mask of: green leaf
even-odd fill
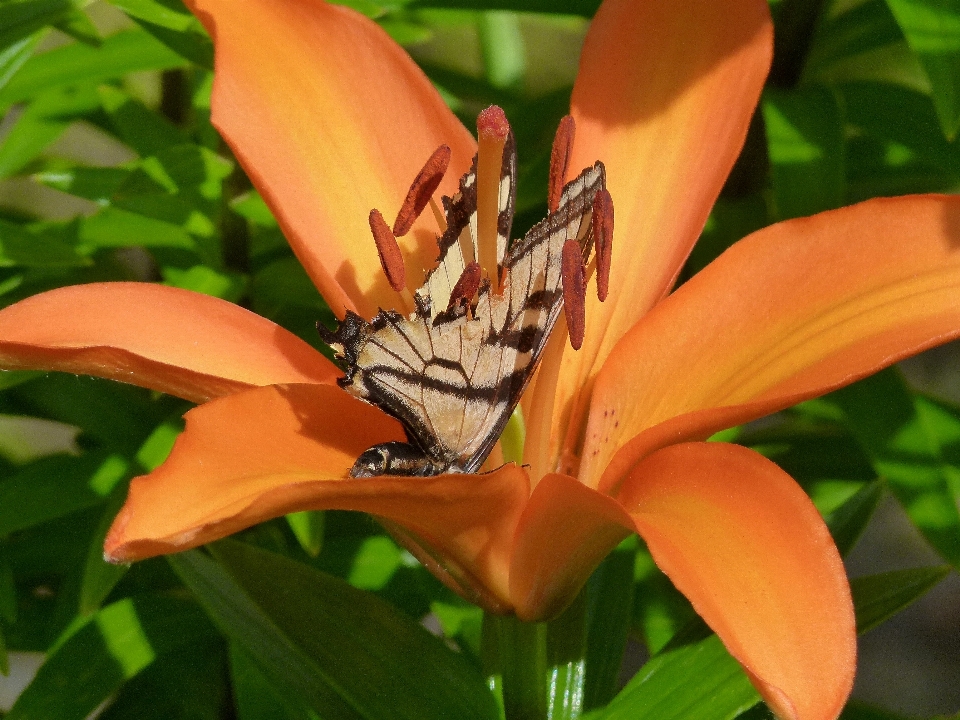
[[[949,143],[942,132],[931,98],[923,93],[896,85],[874,82],[852,82],[840,84],[837,88],[841,96],[848,122],[882,141],[893,141],[917,158],[956,174],[960,172],[960,144]]]
[[[33,160],[66,130],[71,123],[95,109],[97,105],[95,92],[89,86],[57,88],[39,95],[24,110],[0,143],[0,178],[13,176]]]
[[[213,45],[199,21],[193,16],[179,0],[113,0],[112,4],[120,8],[159,40],[179,54],[197,64],[208,69],[213,69]]]
[[[90,452],[80,457],[59,455],[41,459],[22,468],[15,474],[0,481],[0,536],[69,514],[79,509],[102,503],[115,485],[127,476],[128,465],[121,457],[100,452]]]
[[[230,667],[234,698],[238,720],[314,720],[318,717],[312,712],[297,705],[288,694],[274,687],[263,673],[254,659],[238,644],[230,643]]]
[[[18,266],[40,268],[58,268],[79,267],[92,264],[90,259],[78,252],[76,248],[59,240],[54,232],[45,232],[41,230],[34,232],[16,224],[0,220],[0,267]]]
[[[126,483],[121,483],[115,487],[104,507],[102,516],[90,543],[83,571],[79,596],[78,613],[81,617],[89,615],[97,611],[113,589],[130,568],[130,564],[113,564],[105,561],[103,548],[106,536],[117,514],[120,510],[126,498],[128,488]]]
[[[12,44],[0,51],[0,88],[1,90],[30,57],[41,39],[45,35],[45,31],[38,31]]]
[[[80,237],[82,241],[98,248],[139,246],[148,247],[169,247],[191,249],[195,249],[195,241],[188,232],[178,225],[115,207],[106,207],[98,213],[81,221]]]
[[[0,618],[6,622],[11,624],[15,622],[17,618],[17,603],[15,583],[12,568],[6,557],[0,555]]]
[[[205,265],[197,265],[186,269],[168,267],[162,268],[162,274],[167,284],[235,302],[241,298],[246,288],[246,278],[240,274],[216,271]]]
[[[155,154],[169,146],[181,144],[187,141],[186,136],[174,125],[169,120],[150,110],[144,105],[118,89],[108,86],[103,86],[98,90],[102,106],[122,139],[142,157],[148,157]]]
[[[948,575],[952,569],[950,565],[893,571],[851,579],[851,589],[856,609],[858,634],[862,634],[875,627],[916,601]]]
[[[614,697],[619,679],[621,662],[626,648],[631,623],[634,591],[633,577],[637,547],[636,539],[631,537],[621,543],[600,565],[590,578],[586,589],[588,601],[588,613],[586,667],[583,707],[587,710],[604,705]]]
[[[137,29],[122,32],[107,38],[98,49],[80,44],[68,45],[30,58],[20,70],[0,92],[0,111],[4,111],[14,103],[34,97],[47,90],[81,84],[92,84],[123,76],[131,72],[167,69],[186,66],[186,61],[143,30]]]
[[[887,4],[895,17],[911,49],[918,57],[930,81],[933,101],[945,136],[952,141],[960,127],[960,8],[954,0],[887,0]]]
[[[706,639],[659,654],[642,667],[626,686],[606,708],[585,715],[583,720],[730,720],[757,703],[760,698],[737,662],[730,656],[717,636],[713,635]]]
[[[66,18],[74,10],[70,0],[22,0],[0,4],[0,48],[5,49],[20,41],[46,26],[55,24]]]
[[[876,470],[903,505],[912,521],[944,558],[956,565],[960,565],[960,513],[957,508],[960,495],[960,410],[912,393],[896,369],[891,368],[830,395],[827,400],[836,403],[843,411],[849,427],[870,455]]]
[[[883,496],[884,484],[878,480],[866,484],[842,505],[831,513],[827,519],[828,526],[839,551],[843,557],[853,548],[879,504]]]
[[[286,516],[286,520],[303,550],[311,557],[317,557],[323,545],[324,525],[324,511],[302,511],[301,512],[291,513]]]
[[[785,219],[810,215],[825,210],[840,207],[844,200],[844,127],[839,109],[832,93],[822,87],[806,86],[796,90],[784,91],[769,88],[765,91],[762,106],[768,144],[768,152],[771,164],[774,196],[779,217]]]
[[[294,691],[323,717],[383,719],[392,718],[497,718],[496,706],[480,675],[469,664],[411,619],[401,616],[389,605],[374,596],[292,560],[235,542],[223,541],[213,547],[220,564],[195,550],[167,558],[228,636],[258,660],[274,682]]]
[[[213,629],[200,610],[194,604],[155,596],[147,596],[113,603],[97,613],[60,645],[48,658],[7,715],[4,720],[26,720],[36,718],[53,720],[85,717],[117,691],[124,683],[134,677],[161,656],[173,652],[198,639],[212,637]]]
[[[99,47],[102,41],[98,31],[88,16],[81,9],[84,0],[71,0],[72,10],[61,20],[56,23],[55,27],[66,34],[81,42],[94,47]]]

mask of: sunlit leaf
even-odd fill
[[[146,668],[159,657],[211,635],[212,628],[200,610],[193,604],[154,596],[121,600],[108,606],[93,616],[49,657],[7,715],[5,720],[25,720],[38,717],[53,720],[85,717],[129,680]]]
[[[960,7],[951,0],[886,0],[910,47],[919,58],[929,79],[933,90],[932,97],[944,134],[952,140],[960,126]]]

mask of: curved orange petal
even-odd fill
[[[640,456],[665,443],[705,438],[718,429],[749,420],[847,384],[921,350],[960,336],[960,197],[926,196],[877,200],[769,227],[743,239],[652,311],[619,343],[595,382],[579,478],[589,484],[610,487]]]
[[[855,668],[856,642],[853,606],[842,562],[823,520],[801,488],[775,464],[747,448],[719,443],[686,443],[659,450],[639,463],[628,476],[618,498],[632,518],[655,560],[742,665],[763,697],[781,718],[792,720],[833,720],[838,715],[852,687]]]
[[[588,292],[585,341],[580,351],[566,350],[557,399],[556,425],[581,427],[589,384],[620,337],[669,290],[690,251],[739,152],[769,68],[772,52],[772,26],[765,0],[675,2],[663,0],[639,3],[628,0],[606,0],[593,21],[585,43],[571,104],[576,124],[576,141],[570,167],[573,173],[599,159],[606,164],[608,187],[615,205],[615,230],[609,295],[604,304]]]
[[[336,367],[306,343],[273,322],[228,302],[190,291],[154,284],[117,282],[64,287],[29,298],[0,311],[0,365],[6,369],[29,368],[94,375],[138,385],[199,402],[258,385],[289,382],[333,383],[339,373]]]
[[[213,36],[216,48],[212,119],[280,221],[290,244],[333,311],[342,318],[346,307],[369,319],[379,306],[396,307],[398,300],[382,273],[368,223],[369,210],[377,208],[392,221],[418,171],[438,146],[446,143],[453,151],[451,166],[440,190],[452,195],[475,150],[475,143],[413,61],[378,25],[348,8],[326,4],[320,0],[247,0],[241,11],[232,0],[189,0],[189,4]],[[401,242],[408,260],[408,276],[413,284],[436,258],[435,225],[429,216]]]
[[[399,423],[375,408],[334,387],[318,385],[289,385],[258,388],[215,400],[186,413],[186,427],[167,461],[151,474],[134,479],[128,497],[105,542],[105,556],[114,561],[127,561],[190,548],[225,536],[262,521],[294,511],[313,509],[338,509],[362,511],[384,517],[404,528],[502,601],[508,598],[507,583],[510,541],[530,486],[525,473],[514,465],[480,476],[390,477],[346,479],[357,456],[376,443],[406,439]]]
[[[572,600],[601,560],[625,537],[634,531],[633,522],[616,500],[585,486],[572,477],[559,474],[547,474],[537,484],[520,519],[516,535],[510,573],[510,593],[517,616],[526,621],[536,621],[555,616]]]

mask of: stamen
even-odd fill
[[[415,178],[399,211],[393,227],[393,234],[397,237],[401,237],[407,234],[432,197],[440,183],[449,165],[451,154],[450,148],[442,144],[431,156]]]
[[[405,288],[405,270],[403,258],[396,238],[378,210],[372,209],[369,216],[369,223],[377,248],[381,265],[391,287],[398,292]]]
[[[562,286],[564,302],[564,309],[568,327],[571,345],[574,350],[579,350],[583,342],[585,330],[585,292],[584,267],[581,247],[576,240],[567,240],[562,249]]]
[[[596,250],[597,276],[597,291],[598,299],[602,302],[606,299],[608,292],[614,222],[614,209],[612,199],[609,192],[606,188],[602,188],[595,196],[593,203],[593,211],[592,220],[594,231],[594,239]]]
[[[462,301],[469,303],[476,293],[481,280],[481,266],[476,262],[471,262],[465,268],[451,292],[448,308],[449,309]]]
[[[555,212],[558,207],[564,185],[570,158],[572,152],[575,133],[575,123],[572,115],[566,115],[560,122],[554,139],[551,154],[548,191],[548,208],[550,212]]]
[[[497,230],[499,211],[500,186],[503,156],[503,149],[510,132],[510,126],[502,109],[497,106],[490,106],[481,112],[477,119],[478,137],[477,184],[478,244],[478,259],[482,268],[489,276],[495,292],[499,292],[499,281],[497,269]]]

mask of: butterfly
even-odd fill
[[[509,239],[515,208],[516,146],[511,132],[504,146],[500,180],[497,234],[499,293],[486,278],[465,298],[457,284],[478,257],[477,232],[477,156],[452,198],[443,197],[447,228],[438,239],[438,263],[414,295],[416,309],[408,318],[394,311],[381,311],[369,322],[349,310],[335,332],[318,326],[324,341],[333,348],[346,374],[337,381],[345,391],[384,410],[403,424],[409,442],[389,442],[367,449],[350,470],[353,478],[387,474],[415,476],[477,472],[494,447],[538,365],[542,352],[564,306],[561,285],[561,253],[566,240],[576,239],[586,263],[594,244],[593,206],[595,195],[605,187],[605,169],[599,161],[565,186],[556,209],[511,246]]]

